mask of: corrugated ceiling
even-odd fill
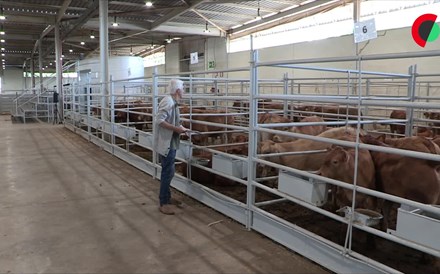
[[[123,0],[119,1],[109,1],[109,25],[116,20],[120,25],[116,27],[109,26],[110,48],[118,54],[129,54],[131,50],[137,53],[143,48],[150,49],[152,44],[157,46],[164,44],[166,38],[177,36],[181,37],[224,36],[234,33],[233,26],[242,26],[248,22],[250,27],[272,20],[268,15],[292,14],[300,7],[304,8],[310,6],[309,11],[313,14],[313,8],[323,3],[336,2],[340,5],[351,1],[335,0],[328,1],[280,0],[269,1],[229,0],[155,0],[152,7],[147,7],[144,0]],[[39,53],[36,44],[45,29],[55,24],[59,18],[61,26],[61,35],[64,39],[63,48],[66,61],[81,58],[98,51],[99,43],[99,9],[98,0],[0,0],[0,7],[7,19],[0,23],[6,33],[2,38],[6,41],[1,45],[4,49],[6,66],[15,66],[22,67],[26,59],[30,59],[35,48],[34,58],[38,58]],[[43,49],[41,53],[47,62],[54,60],[54,31],[52,30],[43,39]],[[260,15],[265,19],[257,22],[253,22],[259,10]],[[207,34],[203,32],[207,22],[211,32]],[[94,34],[97,38],[91,39],[90,34]],[[64,6],[65,12],[60,16]],[[81,45],[82,40],[85,44]]]

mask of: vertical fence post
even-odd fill
[[[257,130],[258,105],[257,98],[255,98],[258,94],[258,73],[256,64],[258,61],[258,51],[251,51],[250,72],[251,79],[250,83],[249,112],[249,134],[248,153],[247,196],[246,205],[247,203],[247,219],[246,228],[249,229],[251,228],[253,219],[253,214],[252,207],[255,201],[255,187],[253,183],[256,177],[255,171],[256,169],[256,165],[253,159],[256,157],[257,145]]]
[[[408,95],[410,102],[414,102],[415,100],[416,75],[417,65],[413,65],[409,67],[409,73],[411,76],[408,81]],[[406,118],[407,122],[406,123],[405,136],[408,137],[412,136],[413,129],[412,128],[412,124],[414,114],[414,110],[412,107],[408,107],[406,111]]]
[[[156,133],[156,116],[158,104],[158,82],[157,67],[154,67],[152,75],[153,79],[152,84],[152,132],[153,144],[154,142],[154,137]],[[155,145],[153,145],[152,152],[152,159],[154,168],[153,177],[155,180],[158,176],[158,158],[156,150]]]

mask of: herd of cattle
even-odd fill
[[[358,108],[329,105],[314,106],[310,105],[296,106],[286,105],[289,111],[287,115],[282,111],[286,109],[284,103],[258,102],[259,111],[258,124],[283,123],[281,127],[275,127],[273,132],[262,132],[258,134],[257,152],[263,159],[286,166],[306,171],[314,171],[323,176],[352,184],[354,180],[355,149],[307,139],[299,139],[283,134],[283,132],[296,133],[353,142],[357,140],[357,128],[348,126],[336,127],[327,127],[324,122],[335,121],[358,120]],[[440,204],[440,162],[364,149],[359,149],[357,182],[358,186],[386,193],[426,204]],[[219,150],[243,155],[247,155],[247,133],[241,133],[220,125],[236,125],[238,121],[248,117],[246,111],[250,104],[243,102],[236,102],[228,111],[208,109],[204,107],[193,107],[181,106],[181,112],[184,126],[200,133],[199,135],[191,135],[191,141],[195,144],[205,146],[219,140],[224,146],[214,146]],[[359,140],[362,143],[440,155],[440,139],[438,126],[440,126],[440,112],[425,112],[423,116],[430,121],[424,130],[420,130],[412,137],[393,138],[385,135],[370,135],[361,128]],[[115,106],[115,122],[130,124],[140,130],[150,128],[152,119],[151,103],[134,102]],[[384,212],[384,226],[388,226],[388,219],[391,202],[379,201],[374,197],[356,193],[356,206]],[[332,188],[334,206],[339,208],[352,203],[352,191],[339,187]],[[321,149],[322,153],[312,153],[264,157],[263,154],[290,152],[316,151]],[[405,134],[405,123],[390,124],[390,133]],[[406,119],[406,110],[393,110],[389,119]],[[271,170],[268,166],[257,169],[257,177],[268,176]],[[297,122],[314,123],[301,126],[286,127],[284,124]],[[203,156],[212,161],[211,153],[202,152]],[[198,181],[196,169],[191,178]],[[210,174],[214,181],[218,179],[218,175]],[[226,115],[235,109],[237,115]],[[205,180],[208,174],[204,173]]]

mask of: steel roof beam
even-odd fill
[[[279,20],[281,20],[286,17],[297,15],[305,13],[309,16],[328,9],[337,7],[337,6],[351,2],[351,0],[327,0],[325,1],[316,1],[299,6],[295,8],[284,11],[272,16],[264,18],[261,20],[256,21],[228,31],[228,34],[236,37],[240,37],[244,35],[249,34],[249,32],[256,32],[255,28],[262,26],[260,30],[269,28],[280,24]],[[246,31],[245,34],[240,34],[238,33]]]
[[[187,2],[189,1],[182,1],[188,6],[184,7],[172,9],[174,10],[161,18],[155,21],[151,24],[151,28],[145,30],[140,32],[130,34],[124,37],[114,39],[108,42],[114,42],[127,38],[136,36],[150,32],[150,31],[160,27],[163,24],[169,21],[185,12],[194,8],[201,4],[207,0],[196,0],[189,3]]]
[[[71,33],[83,25],[98,12],[99,2],[100,1],[94,0],[88,7],[86,11],[77,19],[72,23],[71,22],[72,27],[70,29],[63,33],[62,37],[61,35],[61,40],[63,40]]]
[[[184,1],[189,4],[186,7],[176,8],[171,12],[167,14],[161,18],[153,22],[152,25],[151,30],[155,29],[161,25],[184,13],[185,12],[192,9],[205,2],[207,0],[195,0],[188,3],[190,1]]]
[[[200,12],[195,9],[192,9],[193,13],[194,12],[202,18],[207,22],[218,29],[222,34],[222,35],[226,35],[226,31],[219,26],[215,23]]]
[[[56,23],[59,23],[63,17],[66,11],[72,0],[65,0],[59,10],[58,13],[56,20]]]
[[[99,5],[99,1],[95,0],[90,3],[87,9],[82,15],[69,25],[71,27],[61,35],[61,40],[63,41],[74,31],[80,27],[87,22],[90,18],[94,16],[98,10]],[[51,44],[47,49],[43,56],[47,56],[48,54],[54,50],[55,46],[54,44]],[[66,0],[64,1],[68,1],[70,0]]]
[[[29,44],[33,44],[33,41],[39,38],[39,35],[21,34],[8,34],[7,37],[7,42],[11,41],[12,40],[18,40],[29,41],[28,45]]]
[[[34,46],[31,55],[31,57],[32,59],[35,52],[39,42],[41,40],[54,29],[56,23],[58,23],[61,21],[62,17],[70,4],[72,0],[64,0],[64,1],[61,7],[60,8],[59,13],[56,19],[55,20],[54,24],[47,26],[45,30],[42,33],[40,37],[36,42]]]
[[[38,24],[42,25],[53,24],[57,21],[55,16],[50,16],[42,14],[41,16],[32,16],[12,15],[7,15],[7,20],[2,23],[5,25],[10,24],[10,23],[14,24],[18,23],[29,24]]]
[[[209,0],[205,1],[205,4],[223,4],[232,3],[249,2],[254,2],[257,0]]]
[[[0,1],[0,5],[4,8],[7,7],[11,7],[30,8],[44,9],[48,8],[53,9],[57,9],[60,7],[56,5],[44,5],[38,4],[24,3],[13,1]]]

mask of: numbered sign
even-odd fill
[[[198,52],[192,52],[194,53],[190,53],[190,64],[197,64],[198,62]]]
[[[375,19],[373,18],[362,22],[358,22],[354,24],[354,43],[358,43],[372,39],[377,38],[377,33],[375,23]]]

